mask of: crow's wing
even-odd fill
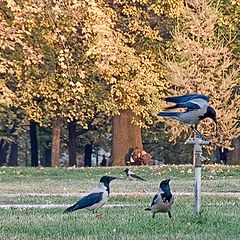
[[[85,208],[93,205],[101,201],[102,199],[103,192],[99,192],[95,193],[92,193],[84,197],[77,202],[77,203],[70,207],[65,210],[65,212],[70,212]]]
[[[171,102],[176,103],[185,102],[195,99],[202,99],[208,102],[209,102],[209,97],[205,95],[201,94],[187,94],[189,95],[178,96],[168,97],[164,99],[168,102]]]
[[[156,204],[159,197],[159,195],[160,194],[156,193],[153,198],[152,200],[151,207]]]

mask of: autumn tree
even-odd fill
[[[12,104],[5,109],[5,120],[11,124],[4,124],[5,129],[9,129],[12,134],[8,134],[8,142],[10,142],[11,148],[11,152],[9,158],[15,158],[11,160],[9,164],[16,165],[18,153],[18,141],[25,141],[24,137],[26,134],[18,134],[25,131],[20,125],[25,124],[24,117],[24,113],[16,107],[17,105],[15,101],[16,99],[16,89],[17,81],[18,77],[22,78],[21,72],[16,67],[16,61],[21,59],[21,55],[19,50],[22,43],[22,39],[21,35],[19,31],[19,25],[15,24],[18,20],[18,18],[15,22],[13,11],[10,10],[18,6],[13,1],[1,1],[0,6],[0,15],[1,21],[0,26],[0,50],[1,62],[0,71],[1,81],[3,81],[8,90],[7,92],[5,88],[6,93],[10,91],[15,92],[11,96],[11,100]],[[27,52],[30,49],[26,49]],[[18,119],[19,115],[21,117]],[[18,121],[21,119],[22,121]]]
[[[88,121],[93,118],[98,108],[102,104],[95,104],[97,96],[102,98],[101,82],[88,71],[88,58],[85,54],[90,33],[87,29],[86,23],[94,21],[94,16],[90,16],[90,9],[96,6],[94,1],[48,1],[41,0],[33,2],[29,1],[19,2],[11,1],[6,2],[5,6],[11,14],[12,18],[8,21],[4,21],[9,30],[16,32],[16,36],[11,34],[4,36],[10,44],[5,44],[8,51],[12,53],[11,62],[12,75],[15,77],[17,84],[16,90],[17,100],[16,104],[25,111],[28,118],[43,125],[52,123],[53,129],[52,150],[53,166],[59,166],[60,131],[63,121],[76,121],[85,129],[88,125]],[[5,64],[5,69],[9,70],[9,65]],[[12,54],[18,50],[17,56]]]
[[[234,57],[237,61],[239,67],[240,51],[240,20],[239,15],[240,17],[240,2],[238,1],[233,1],[227,0],[229,1],[220,1],[219,4],[219,8],[221,15],[220,14],[220,19],[217,23],[218,29],[222,34],[223,35],[227,35],[227,40],[231,39],[230,43],[228,40],[228,46],[232,48],[233,49],[232,53]],[[229,151],[228,162],[231,164],[240,164],[240,137],[237,138],[232,141],[232,151]]]
[[[0,166],[7,164],[7,165],[14,166],[18,165],[18,133],[21,133],[19,126],[22,120],[20,116],[20,111],[17,110],[14,105],[15,94],[11,86],[11,80],[6,82],[5,76],[9,75],[7,71],[6,65],[12,63],[6,58],[7,52],[5,46],[11,42],[5,41],[5,31],[10,30],[3,27],[5,27],[2,14],[0,14],[0,74]],[[13,39],[15,36],[14,31],[13,33]]]
[[[12,104],[12,100],[11,99],[14,94],[13,93],[5,84],[5,83],[2,78],[1,80],[0,78],[0,166],[1,166],[7,163],[7,155],[10,144],[9,143],[11,140],[9,134],[10,136],[10,130],[11,128],[9,119],[13,119],[12,118],[8,118],[5,116],[10,116],[8,111],[8,107]],[[0,63],[0,67],[1,69],[1,65]]]
[[[218,6],[213,6],[210,0],[196,1],[198,0],[188,0],[177,26],[173,34],[173,41],[174,50],[171,58],[166,60],[166,66],[168,73],[168,77],[171,87],[169,91],[169,95],[178,95],[190,93],[201,93],[210,96],[210,104],[216,109],[218,122],[218,136],[215,135],[215,128],[212,122],[207,120],[200,124],[200,131],[213,143],[230,149],[232,141],[238,137],[240,133],[239,126],[239,106],[240,96],[238,91],[239,87],[239,64],[234,57],[233,53],[233,49],[229,47],[231,43],[231,38],[227,40],[226,35],[221,34],[217,25],[221,20]],[[187,127],[177,121],[169,120],[169,130],[173,138],[187,132]]]
[[[92,27],[99,37],[93,41],[93,47],[89,49],[89,54],[93,55],[96,60],[97,72],[106,82],[110,91],[112,101],[105,106],[111,106],[111,114],[113,114],[113,128],[112,159],[115,165],[125,165],[124,158],[129,149],[137,146],[142,147],[141,128],[153,122],[152,113],[161,108],[161,100],[165,87],[165,82],[162,76],[162,70],[159,58],[162,53],[163,38],[161,37],[160,28],[162,22],[159,18],[162,20],[164,15],[171,17],[176,15],[176,10],[180,1],[170,3],[166,1],[160,1],[155,4],[150,1],[107,1],[109,6],[114,12],[110,13],[112,17],[107,28],[112,31],[105,31],[99,27],[99,20],[102,16],[99,15],[95,22],[95,27]]]

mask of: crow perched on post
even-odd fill
[[[168,117],[176,119],[191,126],[191,127],[196,134],[201,135],[199,131],[197,130],[197,126],[200,121],[206,118],[211,118],[215,123],[217,126],[216,111],[208,104],[209,100],[209,97],[205,95],[201,94],[189,94],[187,95],[164,98],[168,102],[176,103],[176,104],[165,109],[167,109],[167,110],[179,108],[186,108],[186,111],[182,112],[176,112],[166,111],[158,113],[157,115],[163,117]]]

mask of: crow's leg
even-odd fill
[[[97,219],[102,219],[103,217],[103,212],[99,213],[97,213],[96,216]]]
[[[197,138],[203,138],[204,137],[201,133],[201,132],[197,130],[197,126],[195,125],[191,125],[191,129],[192,129]]]
[[[170,211],[168,211],[168,215],[170,219],[172,216]]]

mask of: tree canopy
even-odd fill
[[[80,124],[85,124],[85,120],[91,118],[99,110],[109,115],[119,114],[119,110],[131,109],[142,118],[142,125],[145,121],[152,122],[150,111],[160,105],[160,100],[165,87],[165,83],[158,57],[162,54],[159,49],[159,44],[162,39],[157,28],[153,29],[149,26],[151,16],[140,17],[148,6],[155,18],[162,8],[161,3],[155,4],[143,1],[136,2],[135,7],[126,1],[115,8],[110,7],[111,2],[101,1],[53,1],[39,0],[34,2],[30,1],[7,1],[2,6],[6,15],[2,15],[2,38],[4,42],[1,49],[5,50],[5,57],[9,59],[2,64],[3,71],[12,78],[12,88],[16,93],[18,106],[22,108],[29,118],[44,124],[57,115],[69,120],[77,119]],[[168,4],[166,8],[174,8],[176,4]],[[126,29],[119,24],[125,24],[131,32]],[[120,19],[119,14],[125,14]],[[140,35],[142,39],[140,43]]]

